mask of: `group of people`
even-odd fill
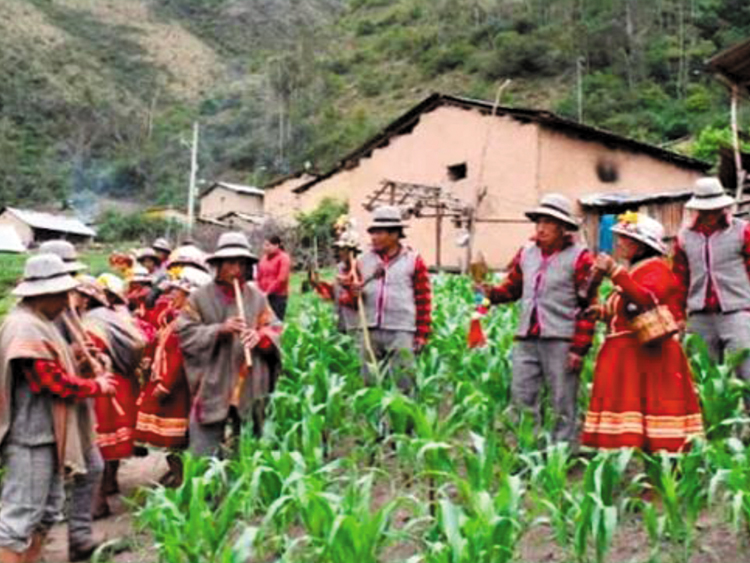
[[[553,417],[551,440],[596,449],[636,447],[646,451],[682,452],[704,432],[699,399],[681,340],[685,332],[702,336],[714,361],[750,347],[750,224],[731,215],[733,201],[716,178],[702,178],[696,182],[693,196],[686,205],[687,219],[669,254],[664,227],[657,220],[642,213],[626,212],[612,229],[616,236],[615,259],[606,253],[594,254],[575,238],[580,224],[567,197],[548,193],[526,216],[535,224],[535,236],[516,253],[501,284],[479,284],[478,289],[492,305],[519,302],[519,316],[512,358],[512,398],[519,411],[533,414],[539,426],[545,414]],[[402,244],[406,227],[397,208],[385,206],[376,210],[369,228],[371,248],[362,254],[357,239],[345,231],[336,243],[340,253],[337,277],[332,284],[310,279],[320,295],[335,302],[341,329],[353,333],[360,345],[364,375],[368,377],[373,366],[382,366],[406,392],[413,383],[413,361],[430,335],[431,304],[430,285],[425,263],[414,250]],[[607,324],[606,339],[596,358],[593,389],[581,433],[577,409],[580,371],[591,347],[597,321]],[[598,289],[604,277],[611,279],[615,291],[601,304]],[[750,381],[750,358],[739,364],[738,377]],[[551,413],[541,413],[542,393],[548,393]]]
[[[116,491],[118,461],[148,452],[142,446],[167,449],[170,469],[162,482],[174,485],[181,480],[180,451],[189,448],[195,455],[219,455],[246,423],[257,435],[262,430],[267,404],[281,370],[280,339],[289,288],[290,260],[277,236],[265,240],[263,259],[257,260],[244,233],[223,233],[211,255],[190,243],[174,249],[162,238],[133,258],[117,254],[110,262],[128,281],[113,274],[87,276],[73,246],[63,240],[46,242],[27,262],[22,280],[13,292],[19,301],[0,327],[0,441],[5,471],[0,498],[0,563],[38,560],[48,528],[59,519],[65,498],[63,479],[71,478],[68,507],[70,561],[86,560],[97,546],[92,534],[92,518],[107,511],[107,495]],[[625,212],[615,227],[617,260],[605,253],[595,255],[575,238],[580,224],[567,197],[550,193],[526,214],[536,227],[534,237],[517,252],[502,283],[477,285],[492,305],[519,301],[519,317],[512,357],[512,396],[514,403],[540,420],[546,414],[554,417],[552,440],[596,448],[638,447],[646,451],[681,452],[703,431],[700,404],[680,338],[685,331],[700,334],[715,358],[750,347],[750,225],[730,214],[733,202],[716,178],[698,180],[687,207],[693,215],[677,237],[670,261],[661,223],[641,213]],[[404,242],[407,225],[397,207],[377,208],[367,228],[371,247],[364,252],[353,229],[343,229],[336,243],[339,261],[336,279],[328,284],[311,273],[310,280],[318,293],[336,304],[340,330],[350,333],[359,345],[365,382],[388,376],[407,394],[414,388],[416,357],[429,342],[432,319],[431,283],[425,260]],[[598,321],[607,323],[607,336],[596,360],[592,394],[581,434],[578,423],[577,402],[580,372]],[[602,278],[609,277],[615,289],[604,303],[597,299]],[[551,413],[540,412],[545,386],[550,397]],[[750,379],[749,359],[739,366],[739,377]]]
[[[38,562],[48,529],[60,519],[65,502],[64,479],[71,479],[67,506],[69,561],[87,560],[98,546],[92,532],[92,519],[108,514],[107,496],[116,492],[118,462],[134,455],[148,455],[148,447],[166,450],[169,470],[161,482],[175,486],[183,478],[179,452],[188,448],[196,455],[219,455],[246,421],[257,434],[262,428],[266,402],[280,371],[280,336],[288,289],[289,259],[275,236],[265,242],[263,258],[257,259],[245,234],[234,232],[222,234],[214,252],[208,255],[192,243],[173,249],[164,238],[133,255],[115,254],[109,262],[123,277],[110,273],[89,277],[73,245],[65,241],[46,241],[26,263],[22,280],[12,292],[19,300],[0,327],[0,440],[5,471],[0,496],[0,562]]]

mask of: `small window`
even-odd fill
[[[604,183],[614,183],[618,181],[619,177],[618,169],[616,164],[607,160],[601,160],[597,162],[596,171],[599,180]]]
[[[468,171],[466,162],[449,166],[448,167],[448,178],[452,181],[457,181],[466,178]]]

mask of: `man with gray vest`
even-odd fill
[[[685,208],[698,212],[689,227],[681,229],[674,249],[673,270],[684,292],[684,299],[688,316],[688,332],[700,335],[704,339],[711,355],[718,361],[727,353],[733,353],[750,347],[750,224],[745,221],[732,217],[730,211],[735,199],[726,194],[719,180],[715,178],[702,178],[696,182],[693,196]],[[750,382],[750,358],[738,367],[738,376]],[[750,397],[746,397],[746,405],[750,409]]]
[[[394,206],[382,206],[374,211],[372,222],[367,229],[371,239],[371,249],[363,254],[357,263],[357,277],[348,284],[343,284],[339,301],[342,306],[357,309],[360,295],[372,350],[367,349],[360,322],[360,346],[363,362],[363,373],[368,382],[371,378],[369,366],[373,358],[378,362],[386,362],[388,374],[397,378],[396,384],[404,391],[410,391],[413,384],[414,354],[419,353],[426,344],[431,330],[431,288],[428,270],[424,261],[416,251],[402,244],[406,225],[403,221],[400,210]]]
[[[573,215],[571,202],[563,195],[549,194],[543,197],[538,207],[525,215],[535,223],[536,236],[520,250],[511,263],[507,277],[499,286],[485,286],[485,293],[493,304],[520,301],[520,314],[512,360],[512,399],[521,406],[534,411],[537,421],[541,420],[540,393],[546,379],[556,420],[552,437],[555,442],[567,442],[575,447],[577,435],[577,400],[580,368],[592,342],[594,323],[584,315],[590,304],[588,285],[594,258],[588,250],[574,241],[572,233],[580,227]]]

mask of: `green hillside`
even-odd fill
[[[584,122],[710,158],[719,139],[726,138],[727,94],[705,71],[705,60],[720,49],[750,35],[750,4],[740,0],[101,0],[5,0],[0,3],[0,204],[79,205],[99,194],[159,203],[181,202],[190,158],[185,144],[194,118],[202,122],[201,177],[218,176],[259,183],[307,164],[321,169],[432,91],[492,99],[499,84],[510,78],[503,104],[548,108],[573,118],[577,117],[577,75],[581,77]]]

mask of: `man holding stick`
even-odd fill
[[[368,228],[371,240],[371,250],[363,254],[352,271],[349,283],[342,287],[341,304],[361,311],[359,323],[363,371],[366,380],[372,380],[371,367],[372,362],[386,362],[389,374],[397,378],[396,383],[404,391],[411,391],[414,381],[415,354],[420,353],[426,344],[431,330],[431,286],[428,272],[425,262],[417,252],[401,243],[406,225],[403,221],[400,210],[394,206],[383,206],[374,211],[373,221]]]
[[[116,391],[111,374],[103,374],[93,380],[76,377],[77,368],[72,352],[53,322],[68,305],[68,292],[78,286],[59,257],[50,253],[30,257],[26,264],[23,281],[12,292],[22,300],[7,316],[0,330],[0,439],[6,472],[4,476],[0,501],[0,562],[33,562],[39,560],[45,536],[62,508],[64,496],[63,476],[66,469],[75,476],[86,472],[88,465],[85,454],[93,448],[91,420],[82,414],[89,409],[81,400],[92,396],[111,395]]]
[[[232,423],[233,434],[238,434],[241,422],[252,421],[254,433],[260,435],[264,421],[267,399],[274,388],[280,367],[280,343],[281,325],[269,305],[266,296],[253,284],[248,283],[253,265],[257,261],[244,234],[236,231],[220,236],[216,252],[207,259],[215,270],[215,280],[192,293],[177,322],[176,328],[182,347],[186,373],[194,399],[189,424],[190,450],[197,455],[217,455],[223,442],[228,421]]]

